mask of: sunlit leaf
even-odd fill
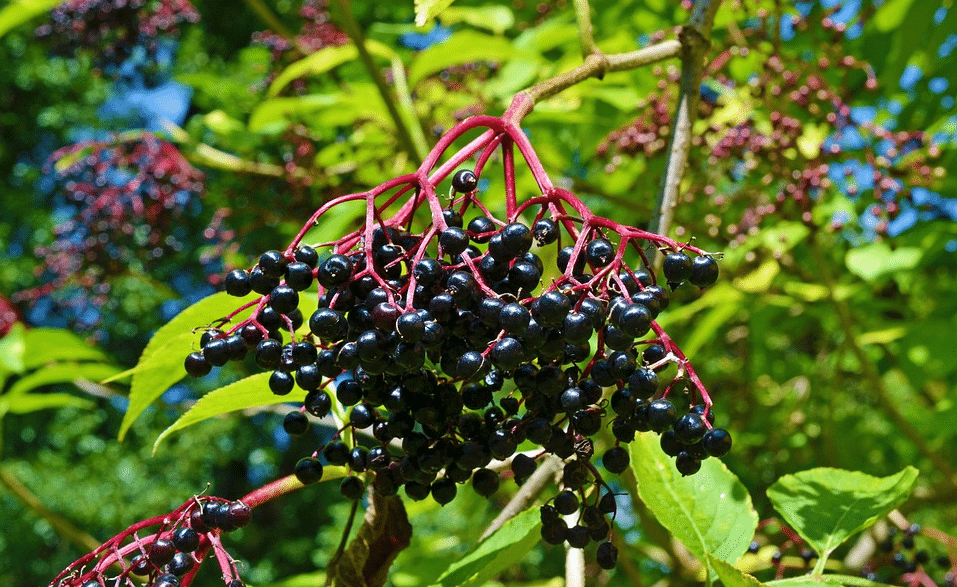
[[[485,584],[488,580],[525,557],[529,551],[540,539],[540,515],[537,508],[531,508],[508,521],[505,525],[474,548],[460,560],[452,564],[446,572],[436,580],[435,586],[448,587],[477,587]]]
[[[434,18],[446,8],[452,4],[455,0],[415,0],[414,4],[415,8],[415,22],[416,26],[421,27],[425,26],[430,20]]]
[[[2,37],[11,30],[29,21],[35,17],[53,8],[64,0],[13,0],[6,6],[0,10],[0,37]]]
[[[5,395],[0,397],[0,415],[5,413],[18,414],[24,414],[45,409],[72,407],[88,409],[95,407],[95,403],[87,399],[64,393],[36,393],[32,394],[21,394],[9,397]]]
[[[28,374],[16,381],[10,388],[6,395],[14,395],[23,394],[40,387],[57,383],[67,383],[82,379],[96,382],[117,373],[119,369],[111,365],[100,363],[61,363],[48,366]]]
[[[104,352],[75,334],[66,330],[51,328],[37,328],[27,331],[25,337],[25,345],[24,366],[28,369],[54,361],[61,360],[88,360],[105,361],[109,359]]]
[[[449,67],[477,61],[502,61],[515,55],[516,51],[511,42],[507,39],[474,31],[462,31],[453,35],[448,41],[431,47],[423,51],[416,56],[410,68],[409,75],[409,84],[414,85],[426,77]]]
[[[272,394],[267,383],[271,373],[259,373],[205,394],[184,414],[180,418],[161,433],[154,443],[153,451],[155,453],[162,441],[174,432],[211,418],[228,413],[258,407],[288,402],[289,398]]]
[[[133,422],[150,404],[186,375],[183,364],[186,356],[197,348],[202,329],[218,319],[223,318],[243,305],[256,298],[255,294],[239,299],[222,292],[209,296],[185,309],[155,333],[147,345],[134,369],[128,371],[132,376],[129,398],[129,405],[120,426],[118,437],[122,441]],[[250,308],[233,318],[233,324],[251,314]]]
[[[761,587],[765,585],[754,577],[736,568],[731,564],[719,558],[709,555],[709,562],[717,577],[721,580],[725,587]]]
[[[651,433],[641,433],[631,445],[631,462],[638,484],[639,496],[660,523],[688,548],[695,555],[707,565],[709,555],[729,562],[737,560],[747,549],[757,528],[758,518],[746,489],[733,473],[718,459],[703,460],[700,471],[691,476],[682,476],[675,468],[674,461],[660,449],[658,435]]]
[[[910,493],[918,475],[918,469],[908,466],[898,474],[881,478],[858,472],[829,468],[818,468],[781,477],[768,490],[768,496],[777,511],[819,555],[825,557],[851,536],[868,527],[902,503]]]

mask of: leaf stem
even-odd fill
[[[402,148],[416,165],[421,165],[422,157],[418,151],[407,126],[396,106],[396,101],[390,93],[388,86],[380,70],[376,65],[365,43],[365,36],[360,25],[352,12],[349,0],[336,0],[343,29],[350,38],[357,48],[360,59],[373,81],[396,127],[397,138]]]
[[[274,32],[291,43],[296,44],[295,34],[283,24],[276,14],[261,0],[244,0],[245,2],[268,27]]]
[[[478,541],[483,541],[500,528],[509,520],[528,508],[530,504],[552,478],[561,468],[562,460],[550,454],[543,461],[499,514],[489,525]]]

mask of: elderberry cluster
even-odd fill
[[[194,574],[210,549],[218,546],[217,537],[224,532],[230,532],[246,526],[251,521],[252,509],[242,501],[229,501],[216,498],[197,498],[178,509],[161,521],[159,531],[142,539],[133,534],[131,542],[125,544],[126,535],[117,536],[86,557],[65,570],[51,585],[62,587],[102,587],[109,581],[129,583],[132,576],[143,578],[150,587],[179,587],[184,580]],[[242,580],[226,578],[225,587],[246,587]],[[122,571],[115,573],[117,562]],[[229,573],[235,576],[234,568]]]
[[[50,22],[38,27],[36,33],[39,38],[48,39],[53,43],[55,52],[70,56],[78,50],[96,50],[97,62],[100,66],[117,66],[133,54],[136,47],[141,47],[149,58],[154,58],[159,48],[160,36],[177,34],[180,25],[187,22],[196,23],[200,15],[188,0],[69,0],[55,7],[51,14]]]
[[[267,251],[251,270],[233,270],[224,278],[225,292],[238,297],[259,293],[251,316],[228,331],[210,329],[184,363],[187,373],[198,377],[250,353],[258,367],[272,371],[267,384],[276,395],[304,394],[303,407],[287,415],[283,426],[291,436],[306,433],[310,416],[326,418],[336,401],[347,418],[333,439],[296,464],[296,475],[304,484],[321,480],[324,462],[350,468],[340,490],[347,499],[359,499],[366,484],[353,474],[371,472],[374,492],[392,496],[401,489],[415,501],[430,496],[443,506],[455,497],[458,485],[469,481],[478,494],[489,497],[499,488],[500,476],[491,461],[509,461],[512,475],[521,484],[535,472],[539,460],[549,453],[565,460],[561,493],[542,508],[544,540],[582,548],[591,540],[601,542],[598,561],[613,567],[616,555],[605,516],[615,512],[614,497],[593,461],[594,437],[609,420],[616,443],[600,456],[603,469],[619,475],[630,465],[625,446],[640,431],[654,430],[681,474],[694,474],[705,457],[726,455],[732,443],[728,432],[714,427],[709,401],[695,403],[681,412],[667,395],[693,371],[654,320],[671,302],[667,288],[657,285],[653,272],[628,268],[622,253],[630,239],[592,225],[576,230],[562,213],[548,215],[545,206],[533,222],[496,220],[475,200],[478,177],[470,170],[459,170],[452,179],[452,204],[432,212],[432,223],[417,233],[397,222],[382,221],[328,245],[329,251],[296,242],[284,252]],[[686,282],[705,288],[718,278],[716,259],[672,249],[663,260],[664,279],[673,290]],[[300,310],[300,294],[318,286],[318,307],[306,318]],[[555,246],[558,267],[546,268],[539,252]],[[370,449],[351,442],[363,430],[377,441]],[[659,381],[659,374],[676,362],[680,372],[669,381]],[[560,516],[577,513],[580,521],[570,528]],[[526,441],[538,448],[528,452],[517,452]],[[544,286],[547,272],[562,274]]]

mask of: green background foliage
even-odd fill
[[[956,527],[957,347],[957,223],[946,219],[922,221],[900,234],[868,237],[832,226],[836,212],[856,218],[875,202],[826,185],[811,204],[775,199],[791,172],[821,161],[827,119],[746,88],[771,53],[791,64],[852,56],[871,65],[878,86],[867,89],[863,72],[821,66],[815,73],[840,89],[849,106],[876,108],[875,120],[938,137],[924,188],[955,198],[955,107],[929,86],[938,77],[957,87],[957,51],[941,56],[939,49],[956,30],[953,4],[926,0],[863,1],[861,34],[838,42],[820,24],[829,10],[814,1],[806,27],[782,41],[774,17],[798,13],[792,2],[724,2],[715,24],[713,57],[727,52],[728,66],[706,76],[706,83],[725,88],[711,110],[703,109],[670,236],[723,254],[719,284],[705,290],[679,289],[661,323],[690,358],[714,397],[718,419],[735,437],[734,451],[720,463],[707,461],[699,477],[678,478],[651,438],[640,438],[632,447],[632,469],[620,479],[619,566],[609,574],[588,566],[589,581],[607,585],[773,582],[772,552],[787,540],[773,525],[761,527],[758,553],[745,553],[759,521],[777,517],[829,557],[828,572],[854,575],[851,553],[862,529],[880,535],[894,506],[911,522],[953,533]],[[215,380],[181,382],[180,364],[200,335],[189,331],[226,312],[205,275],[251,265],[262,251],[285,246],[320,203],[411,170],[442,133],[470,113],[502,114],[515,92],[578,65],[582,60],[572,3],[492,3],[458,0],[438,17],[449,39],[421,50],[411,49],[403,36],[435,32],[435,20],[417,29],[414,3],[354,1],[351,6],[378,69],[393,91],[401,124],[391,116],[353,45],[330,46],[306,55],[288,50],[276,58],[250,35],[267,28],[249,2],[197,1],[202,21],[183,29],[168,75],[192,91],[187,120],[168,135],[206,178],[206,192],[190,221],[201,229],[220,214],[231,237],[169,253],[153,274],[131,268],[110,277],[110,294],[97,325],[80,327],[64,318],[47,329],[28,299],[17,303],[30,328],[17,325],[0,340],[0,585],[43,585],[97,541],[205,491],[233,499],[292,469],[297,460],[333,434],[328,428],[291,441],[280,430],[288,407],[241,397],[210,407],[197,399],[251,374],[250,364],[223,368]],[[128,130],[128,122],[103,117],[100,109],[113,86],[87,53],[56,57],[33,34],[51,3],[22,1],[0,9],[0,165],[4,210],[0,223],[0,290],[7,297],[44,283],[43,263],[32,250],[52,242],[60,203],[44,165],[49,154],[89,133]],[[523,125],[551,177],[580,196],[595,212],[635,226],[649,225],[666,160],[664,149],[636,154],[605,149],[610,134],[648,116],[657,99],[675,112],[677,60],[589,80],[537,105]],[[463,489],[450,505],[407,503],[415,534],[389,575],[393,585],[560,585],[565,551],[539,544],[535,508],[480,545],[481,532],[516,489],[509,481],[490,501]],[[317,585],[338,542],[350,508],[330,482],[258,507],[253,524],[227,538],[251,585]],[[593,0],[592,17],[598,47],[607,54],[635,50],[659,30],[668,39],[689,14],[679,3],[660,0]],[[708,154],[722,132],[741,123],[761,129],[776,111],[796,117],[799,141],[774,164],[762,159],[743,174],[737,160],[710,161]],[[321,240],[357,227],[362,210],[345,207],[325,217],[311,233]],[[798,499],[830,520],[848,499],[862,500],[860,519],[828,525],[794,511]],[[299,2],[270,5],[283,27],[300,30]],[[908,65],[924,72],[911,88],[898,83]],[[909,182],[915,173],[906,160],[888,173]],[[216,585],[216,569],[208,563],[197,584]],[[519,175],[519,195],[534,193],[533,177]],[[768,15],[766,36],[742,34]],[[918,547],[946,553],[937,543],[920,536]],[[486,194],[501,192],[501,178],[491,178]],[[165,327],[172,313],[205,298]],[[614,441],[603,431],[596,455]],[[332,22],[345,29],[343,14],[332,9]],[[488,198],[490,209],[502,211],[505,201]],[[797,559],[795,575],[812,570]],[[195,406],[189,425],[179,419]]]

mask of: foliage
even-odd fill
[[[258,253],[289,241],[320,204],[412,171],[444,132],[472,114],[501,115],[516,92],[582,64],[582,47],[573,2],[197,2],[176,24],[177,35],[149,39],[144,54],[129,46],[104,55],[93,45],[55,56],[54,45],[34,35],[52,3],[17,1],[0,10],[0,165],[6,215],[0,220],[0,515],[11,524],[0,538],[0,584],[42,585],[101,540],[204,492],[235,500],[291,470],[336,429],[314,427],[304,439],[282,432],[281,419],[292,408],[254,389],[248,397],[228,393],[255,370],[241,362],[214,371],[213,381],[184,381],[181,359],[196,348],[203,328],[237,305],[223,303],[219,278],[235,267],[251,267]],[[588,584],[943,584],[954,570],[957,191],[953,171],[957,131],[955,9],[931,0],[726,1],[717,10],[674,226],[665,235],[707,251],[722,251],[720,281],[708,289],[679,288],[660,323],[693,361],[736,441],[732,453],[721,463],[709,460],[696,477],[677,476],[656,443],[643,436],[632,446],[630,471],[615,489],[620,492],[614,539],[620,556],[615,570],[600,571],[587,551],[584,575]],[[639,228],[659,218],[656,197],[665,174],[682,80],[679,60],[627,71],[611,71],[539,102],[521,124],[555,183],[578,194],[593,212]],[[546,585],[565,572],[565,551],[539,543],[537,506],[481,541],[483,530],[519,489],[510,481],[488,500],[463,490],[443,509],[430,500],[406,504],[415,533],[389,572],[394,585]],[[101,169],[111,182],[127,163],[121,145],[153,136],[202,188],[144,227],[89,224],[90,236],[114,230],[100,254],[66,259],[93,269],[58,271],[45,253],[77,241],[56,228],[95,209],[61,176],[75,144],[103,146],[122,165]],[[314,585],[321,582],[342,535],[351,506],[326,482],[256,507],[253,523],[222,541],[244,564],[249,585]],[[592,0],[591,20],[597,45],[607,55],[677,38],[675,27],[687,21],[691,2]],[[362,224],[360,208],[337,208],[309,234],[342,236]],[[519,195],[538,191],[530,173],[515,178]],[[206,564],[194,584],[217,584],[215,564]],[[597,455],[615,443],[610,431],[598,436]],[[505,217],[506,201],[489,202],[490,212]],[[495,177],[483,191],[503,190]]]

